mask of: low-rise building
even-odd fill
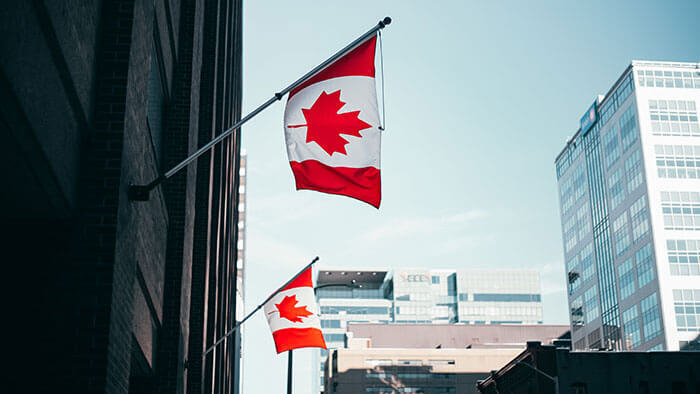
[[[554,342],[568,337],[568,326],[536,325],[496,325],[378,324],[349,324],[345,337],[345,348],[331,349],[324,370],[324,393],[333,393],[475,393],[476,382],[489,376],[490,371],[497,369],[522,352],[529,338],[549,342]]]

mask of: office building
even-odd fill
[[[365,269],[320,269],[317,278],[317,297],[320,308],[320,316],[325,339],[329,348],[344,348],[347,324],[352,322],[417,324],[421,323],[440,324],[456,323],[469,324],[542,324],[542,312],[539,273],[531,270],[447,270],[397,269],[393,271]],[[323,383],[323,365],[328,353],[322,350],[319,354],[319,376],[313,378],[318,385]]]
[[[360,324],[349,324],[345,348],[332,349],[329,354],[329,361],[325,366],[325,392],[332,393],[429,393],[475,393],[476,382],[489,376],[490,371],[499,369],[525,349],[528,340],[538,340],[550,343],[568,335],[569,326],[521,325],[408,324]]]
[[[618,394],[622,393],[647,394],[654,393],[687,394],[700,392],[700,352],[678,352],[658,351],[642,352],[572,351],[568,348],[554,345],[544,345],[533,340],[522,353],[477,384],[477,394],[557,394],[561,393],[584,394]]]
[[[685,63],[633,61],[605,95],[598,97],[581,118],[579,128],[556,159],[556,174],[558,179],[563,240],[573,345],[575,349],[656,350],[676,350],[697,346],[700,322],[700,126],[697,122],[700,103],[700,63]]]
[[[209,2],[198,0],[106,1],[4,1],[0,14],[0,168],[4,184],[0,199],[0,217],[4,227],[3,255],[6,298],[5,321],[12,321],[12,336],[7,341],[4,392],[111,393],[227,393],[238,392],[239,344],[232,336],[204,358],[203,351],[235,324],[240,281],[236,280],[239,203],[240,134],[236,134],[151,191],[147,201],[134,201],[128,193],[130,184],[145,184],[157,178],[239,119],[241,108],[241,51],[242,1],[236,0]]]

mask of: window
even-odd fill
[[[697,115],[696,106],[694,101],[658,100],[649,100],[649,108],[653,135],[674,136],[700,136],[700,128]]]
[[[321,327],[324,328],[341,328],[341,324],[340,320],[321,320]]]
[[[402,360],[398,360],[398,365],[407,365],[420,366],[422,365],[422,361],[420,360],[416,360],[404,359]]]
[[[654,260],[652,254],[651,244],[647,244],[635,253],[635,258],[638,276],[639,288],[641,288],[654,279]]]
[[[660,320],[657,299],[656,293],[654,293],[643,299],[640,304],[641,306],[641,310],[643,326],[644,340],[648,342],[658,336],[661,332]]]
[[[368,379],[391,379],[393,378],[393,374],[387,373],[368,373],[364,376]]]
[[[151,140],[155,154],[157,163],[162,163],[162,152],[163,126],[165,95],[163,85],[163,79],[160,64],[160,56],[154,39],[151,57],[151,61],[148,84],[147,109],[147,122],[150,132]]]
[[[589,323],[599,316],[598,298],[597,289],[597,285],[593,286],[584,292],[584,301],[585,321]]]
[[[569,211],[573,206],[574,200],[572,178],[570,177],[561,182],[560,187],[560,195],[562,211],[562,217],[567,215]]]
[[[623,324],[625,339],[626,349],[629,350],[635,348],[641,344],[641,338],[639,320],[637,307],[635,304],[634,306],[623,312]]]
[[[617,128],[614,124],[607,133],[603,137],[603,143],[605,154],[605,158],[606,168],[610,169],[620,157],[620,149]]]
[[[473,301],[494,302],[540,302],[541,300],[540,294],[473,294]]]
[[[628,230],[627,212],[623,212],[613,223],[613,228],[615,243],[615,247],[616,257],[618,257],[625,253],[628,249],[630,245],[629,228]]]
[[[579,256],[580,255],[576,255],[567,262],[567,270],[569,277],[569,294],[572,294],[579,289],[582,282],[580,277]]]
[[[700,289],[674,289],[673,293],[677,330],[687,332],[700,332]]]
[[[634,258],[630,257],[621,264],[618,268],[618,274],[620,286],[620,299],[623,300],[631,295],[635,292],[635,275],[634,268],[633,259]]]
[[[623,169],[624,168],[620,167],[609,176],[608,181],[608,188],[610,192],[611,200],[611,210],[615,210],[624,199],[625,198],[623,178]]]
[[[642,168],[641,161],[641,157],[639,149],[636,149],[625,161],[625,172],[627,180],[627,190],[630,195],[635,190],[642,184],[643,178]]]
[[[630,105],[626,111],[623,114],[620,119],[619,123],[622,142],[623,151],[627,151],[634,143],[637,139],[637,132],[635,114],[635,110],[634,105]]]
[[[654,145],[657,169],[657,173],[660,178],[700,179],[700,146],[696,145]]]
[[[581,240],[590,233],[591,229],[588,212],[588,207],[586,203],[578,209],[577,214],[578,240]]]
[[[567,253],[571,251],[575,246],[577,241],[577,223],[576,216],[571,216],[566,222],[564,226],[564,233],[565,249]]]
[[[392,360],[388,359],[366,359],[364,363],[371,366],[388,365],[392,365]]]
[[[431,283],[434,284],[439,284],[440,282],[440,277],[438,276],[431,276]]]
[[[675,71],[643,70],[638,70],[637,73],[638,82],[641,87],[654,87],[677,88],[700,88],[700,73],[691,71],[687,72]]]
[[[582,249],[580,253],[580,257],[582,268],[582,278],[584,284],[594,277],[595,270],[595,266],[593,260],[593,244],[589,243],[587,246]]]
[[[575,199],[577,203],[585,194],[586,190],[585,167],[583,163],[577,167],[572,176],[573,182],[573,187]]]
[[[694,240],[667,240],[668,259],[671,275],[700,275],[700,241]]]
[[[389,314],[389,307],[372,307],[350,306],[321,306],[321,314],[338,314],[343,311],[348,314]]]
[[[572,326],[576,327],[583,326],[585,322],[583,316],[584,318],[583,311],[583,304],[581,300],[581,296],[580,296],[573,300],[570,307]]]
[[[632,227],[633,242],[637,242],[649,232],[649,226],[647,208],[645,196],[641,196],[638,200],[633,203],[630,208],[630,212]]]
[[[700,230],[700,193],[696,192],[661,192],[662,209],[664,220],[664,230]]]
[[[323,334],[324,340],[327,342],[344,342],[345,338],[345,334]]]
[[[456,365],[455,364],[455,360],[428,360],[427,364],[433,366]]]

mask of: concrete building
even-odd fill
[[[700,64],[633,61],[604,96],[599,96],[585,112],[578,129],[555,160],[559,188],[561,217],[573,343],[575,349],[674,350],[697,347],[700,330],[700,177],[700,126],[698,122],[698,107],[700,103]]]
[[[325,393],[356,393],[363,392],[396,393],[408,392],[423,393],[475,393],[476,381],[486,378],[491,370],[498,369],[522,351],[530,338],[548,342],[556,341],[568,335],[568,326],[521,325],[403,324],[349,324],[345,348],[330,350],[329,362],[325,364]]]
[[[148,201],[132,201],[127,193],[130,184],[144,184],[156,178],[241,117],[241,50],[242,2],[238,0],[207,1],[195,0],[91,0],[87,1],[5,1],[0,11],[0,164],[4,184],[0,197],[0,219],[5,229],[2,244],[5,285],[5,321],[12,321],[12,335],[4,350],[9,361],[2,384],[5,392],[111,393],[238,393],[239,344],[232,337],[203,360],[202,351],[232,326],[238,315],[236,299],[240,282],[236,278],[240,134],[229,139],[153,190]]]
[[[611,352],[571,351],[567,348],[548,345],[542,345],[538,342],[531,342],[523,352],[478,384],[477,389],[479,394],[557,394],[561,393],[584,394],[645,394],[654,393],[687,394],[700,392],[700,352],[671,352],[663,351],[641,352],[636,351],[624,352]]]
[[[335,269],[331,270],[320,268],[317,277],[317,297],[320,308],[320,316],[325,339],[329,348],[344,347],[348,323],[354,322],[415,324],[420,323],[442,324],[453,323],[476,324],[542,324],[542,312],[539,272],[530,270],[448,270],[396,269],[392,271],[377,269]],[[319,351],[319,375],[312,379],[323,387],[323,365],[328,352]]]

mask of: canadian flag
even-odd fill
[[[294,89],[290,91],[284,115],[284,125],[287,150],[297,189],[307,189],[353,197],[379,208],[381,198],[380,175],[380,148],[381,136],[375,82],[375,55],[376,35],[363,42],[333,63]]]
[[[321,330],[318,309],[315,299],[312,282],[312,268],[309,267],[292,281],[266,302],[263,309],[268,321],[278,353],[293,349],[309,347],[318,347],[326,349],[326,345]]]

